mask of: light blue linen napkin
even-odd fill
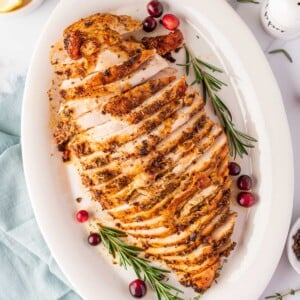
[[[21,107],[24,85],[24,78],[19,78],[14,86],[15,94],[0,94],[0,299],[11,300],[76,300],[81,299],[73,290],[53,259],[42,237],[36,222],[26,188],[22,165],[20,138],[20,123]]]

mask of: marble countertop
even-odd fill
[[[263,30],[259,19],[260,5],[250,4],[238,4],[233,0],[230,2],[240,16],[248,25],[253,32],[263,49],[276,77],[282,93],[285,107],[287,114],[292,137],[295,160],[295,194],[294,198],[293,223],[300,215],[300,184],[296,184],[300,181],[300,157],[296,154],[300,153],[300,84],[298,83],[300,72],[300,38],[289,41],[283,41],[277,40],[271,37]],[[0,49],[0,91],[4,91],[9,92],[13,87],[13,82],[17,76],[26,73],[34,47],[44,24],[58,0],[46,0],[41,7],[29,15],[12,19],[0,18],[0,34],[1,38]],[[280,262],[272,279],[261,298],[279,291],[286,291],[292,288],[300,288],[300,276],[291,267],[287,259],[286,251],[284,251]],[[273,55],[268,54],[269,51],[278,48],[285,48],[291,55],[294,61],[292,64],[281,54]]]

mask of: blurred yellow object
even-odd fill
[[[23,4],[23,0],[0,0],[0,11],[1,13],[5,12],[9,12],[19,7]]]

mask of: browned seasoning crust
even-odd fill
[[[132,89],[127,92],[113,98],[104,106],[104,112],[112,115],[121,117],[129,113],[133,109],[137,107],[143,103],[146,99],[150,97],[154,94],[159,91],[170,83],[175,80],[176,76],[171,76],[173,77],[169,77],[156,80],[152,80],[145,83]]]
[[[55,73],[63,79],[81,78],[82,79],[94,71],[97,64],[99,53],[103,52],[108,49],[119,57],[123,57],[127,60],[131,57],[138,51],[144,50],[144,46],[140,43],[132,39],[122,40],[113,45],[109,46],[105,44],[97,49],[95,48],[96,44],[93,41],[89,44],[85,44],[81,47],[82,57],[81,57],[81,53],[78,52],[78,48],[71,47],[69,51],[76,51],[76,57],[80,57],[82,59],[75,60],[70,63],[59,64],[59,69]],[[72,58],[72,54],[70,55],[66,54],[63,48],[59,48],[58,51],[63,55],[69,56]],[[53,59],[51,62],[55,69],[58,64],[56,59]],[[70,42],[65,39],[66,44]],[[67,44],[65,48],[68,48]]]
[[[81,32],[78,30],[74,31],[73,31],[67,34],[64,40],[64,46],[68,53],[71,59],[77,60],[78,59],[81,57],[81,53],[80,48],[83,42],[83,38]]]
[[[82,183],[90,192],[92,199],[100,203],[102,207],[116,222],[116,226],[127,232],[132,239],[130,243],[144,248],[145,257],[164,263],[176,274],[179,281],[185,286],[194,288],[197,292],[203,292],[211,286],[216,277],[223,257],[228,256],[236,245],[231,239],[237,213],[230,210],[230,194],[231,182],[228,169],[229,151],[226,136],[221,127],[208,118],[204,109],[204,104],[198,93],[187,85],[186,77],[178,78],[167,73],[155,78],[147,74],[149,63],[154,61],[158,54],[163,56],[182,46],[184,39],[182,33],[178,30],[167,35],[151,38],[144,38],[141,44],[133,39],[126,40],[122,38],[122,34],[138,30],[142,24],[126,16],[115,16],[107,14],[97,14],[72,24],[64,31],[65,47],[69,57],[75,62],[54,66],[57,72],[61,66],[61,79],[78,80],[74,85],[65,85],[60,90],[63,99],[58,117],[59,121],[55,131],[55,139],[60,149],[76,160]],[[121,60],[95,72],[98,56],[107,51],[111,56]],[[141,71],[142,80],[131,84],[124,84],[137,70]]]
[[[163,56],[179,48],[183,45],[184,39],[182,32],[179,30],[175,30],[177,31],[172,32],[167,35],[152,37],[144,37],[142,40],[143,45],[148,49],[156,49],[158,54],[159,54]]]
[[[137,107],[142,104],[145,100],[155,93],[159,91],[165,87],[170,83],[175,80],[176,76],[167,77],[155,80],[151,80],[145,83],[135,87],[126,92],[119,95],[111,98],[109,102],[104,105],[103,107],[99,108],[104,114],[108,113],[115,117],[119,117],[121,118],[129,113],[133,109]],[[79,133],[84,130],[74,123],[71,116],[73,114],[69,111],[64,111],[61,113],[60,120],[61,120],[58,124],[54,133],[54,137],[57,144],[61,144],[65,142],[70,140],[74,135]]]
[[[155,50],[137,50],[129,59],[120,65],[116,65],[109,68],[102,72],[98,72],[94,75],[89,78],[83,85],[76,86],[67,90],[61,90],[61,95],[65,100],[73,99],[76,97],[81,97],[81,98],[89,96],[94,91],[96,95],[99,87],[107,85],[116,81],[126,76],[146,62],[155,55]],[[102,91],[105,92],[105,87]]]
[[[141,27],[141,23],[132,19],[130,16],[119,16],[108,14],[95,14],[95,15],[82,19],[68,27],[64,32],[64,45],[67,52],[72,59],[76,60],[86,55],[91,55],[96,52],[104,45],[112,45],[121,40],[121,34],[139,30]]]

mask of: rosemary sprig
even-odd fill
[[[300,292],[300,288],[298,289],[292,289],[286,293],[285,294],[277,293],[276,293],[273,295],[265,297],[265,299],[269,299],[282,300],[286,297],[290,295],[294,295],[299,292]]]
[[[242,3],[248,3],[259,4],[260,2],[253,0],[237,0],[237,2]]]
[[[244,154],[248,155],[248,149],[254,147],[253,143],[258,141],[256,139],[238,130],[233,122],[231,113],[229,109],[217,94],[223,87],[228,85],[206,71],[207,69],[213,72],[223,73],[223,70],[213,65],[203,61],[193,56],[191,52],[186,45],[184,45],[186,56],[186,64],[177,64],[180,66],[184,66],[186,75],[189,75],[192,67],[195,77],[195,79],[192,84],[201,84],[203,89],[203,94],[204,102],[206,103],[208,99],[211,100],[215,113],[217,116],[227,135],[230,149],[230,155],[235,158],[237,154],[242,158]]]
[[[274,50],[267,52],[270,54],[275,54],[280,53],[284,54],[286,58],[291,62],[289,63],[293,63],[293,60],[290,54],[284,49],[274,49]]]
[[[112,228],[104,227],[99,224],[99,232],[103,245],[109,252],[114,258],[119,257],[119,264],[125,268],[132,267],[134,271],[138,278],[142,279],[143,275],[144,280],[149,284],[156,293],[158,300],[185,300],[177,295],[183,292],[181,290],[169,284],[164,281],[166,274],[171,273],[167,270],[155,267],[151,265],[149,260],[139,257],[139,255],[143,250],[143,249],[133,246],[127,244],[122,241],[122,238],[128,237],[125,232]]]

